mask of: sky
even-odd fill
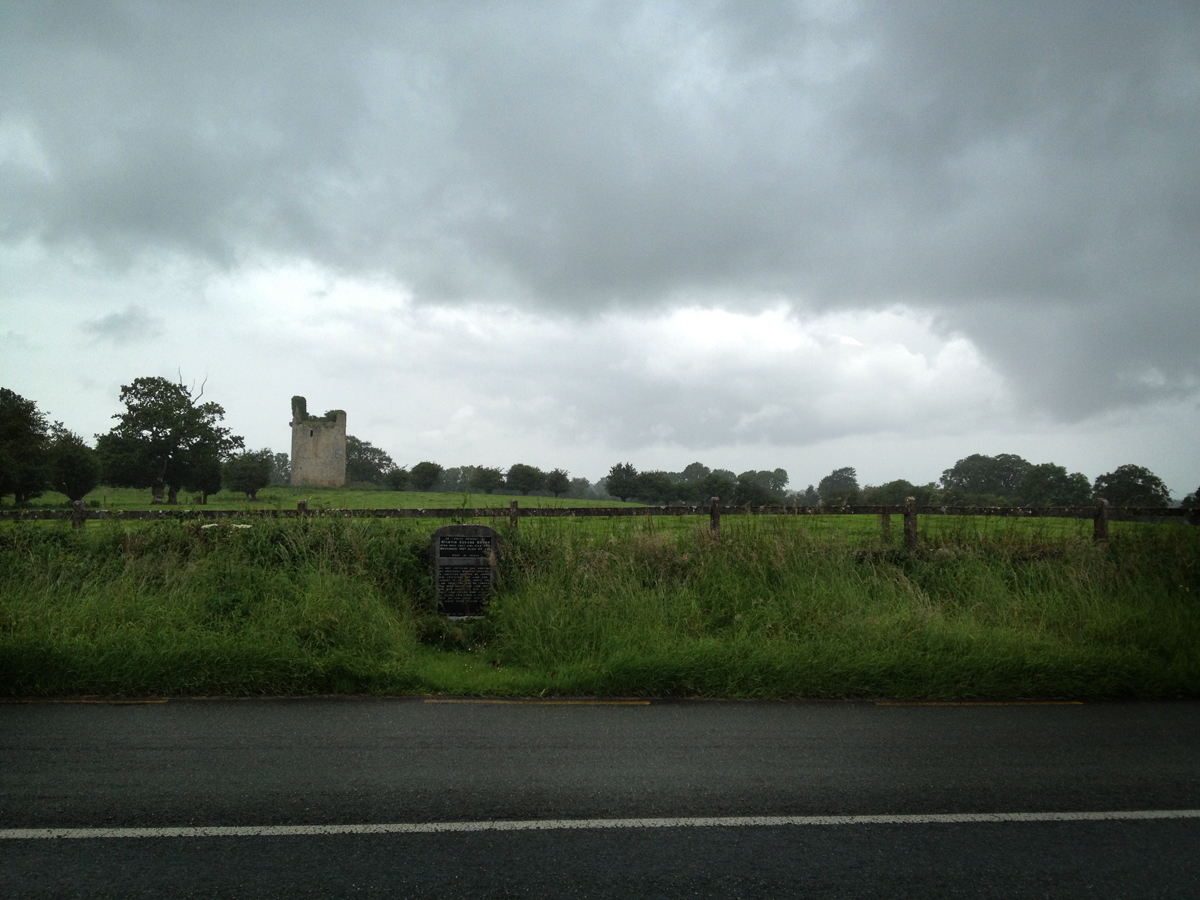
[[[595,481],[617,462],[677,471],[694,460],[733,470],[786,468],[797,489],[842,466],[855,466],[861,483],[935,480],[961,456],[1008,452],[1095,476],[1129,462],[1151,468],[1181,498],[1200,483],[1200,4],[1080,2],[522,3],[33,3],[0,1],[0,381],[85,437],[111,428],[121,386],[147,374],[181,379],[226,408],[226,423],[251,446],[289,451],[290,396],[306,395],[310,410],[346,409],[349,432],[386,450],[401,464],[561,467]]]

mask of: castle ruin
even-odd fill
[[[291,486],[342,487],[346,482],[346,413],[342,410],[331,410],[323,416],[311,416],[307,413],[305,396],[293,396],[292,403]]]

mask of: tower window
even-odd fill
[[[310,429],[310,437],[313,437],[314,435],[314,430]]]

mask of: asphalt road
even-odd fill
[[[177,701],[161,704],[0,704],[0,829],[319,825],[700,817],[1049,812],[1200,809],[1200,704],[1188,702],[1026,706],[881,706],[869,703],[656,702],[648,705],[487,704],[365,699]],[[43,839],[0,839],[0,896],[299,896],[892,897],[1200,897],[1200,818],[1147,820],[604,828],[395,834]]]

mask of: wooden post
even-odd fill
[[[886,547],[891,545],[891,518],[889,512],[884,512],[880,514],[881,538],[883,543]]]
[[[904,536],[906,548],[910,551],[916,551],[918,544],[918,519],[916,509],[916,501],[914,497],[908,497],[905,502],[904,521]]]
[[[513,529],[518,527],[518,499],[514,499],[510,501],[510,525]]]
[[[309,515],[307,500],[301,499],[296,506],[300,517],[305,517]]]
[[[82,500],[77,500],[72,503],[72,513],[71,520],[73,528],[80,528],[84,527],[85,517],[84,505]]]
[[[713,536],[719,536],[720,530],[720,520],[721,510],[719,497],[712,497],[710,509],[710,529]]]
[[[1106,544],[1109,538],[1108,519],[1108,507],[1107,502],[1102,497],[1096,501],[1096,512],[1094,518],[1093,540],[1097,544]]]

